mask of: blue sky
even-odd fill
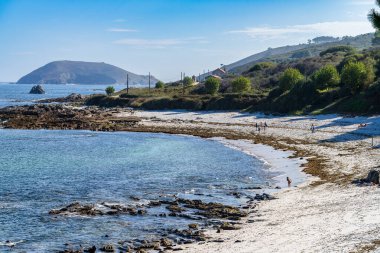
[[[374,31],[366,19],[367,12],[375,6],[373,0],[184,0],[0,0],[0,81],[15,81],[25,74],[51,61],[58,60],[76,60],[106,62],[123,68],[134,73],[143,74],[150,72],[158,78],[167,81],[179,79],[181,71],[191,75],[201,73],[205,70],[215,68],[223,64],[228,64],[271,47],[302,43],[319,35],[330,35],[334,36],[355,35]]]

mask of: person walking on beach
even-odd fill
[[[315,133],[315,128],[314,124],[312,124],[310,129],[312,133]]]
[[[255,128],[256,126],[256,131],[258,131],[258,123],[256,121]]]
[[[266,129],[268,126],[266,122],[264,122],[263,128],[264,126],[264,131],[265,133]]]
[[[287,183],[288,183],[288,187],[291,187],[292,180],[288,177],[286,177]]]

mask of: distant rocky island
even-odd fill
[[[57,61],[51,62],[39,68],[24,76],[17,81],[17,84],[96,84],[105,84],[109,85],[118,84],[126,84],[128,75],[130,86],[147,86],[149,82],[149,75],[140,75],[129,72],[123,69],[106,63],[75,61],[64,61]],[[154,85],[158,81],[155,77],[151,76],[151,85]]]

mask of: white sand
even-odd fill
[[[339,185],[334,183],[326,183],[318,186],[302,185],[296,188],[288,189],[276,194],[279,199],[259,203],[258,213],[252,214],[249,218],[258,222],[244,224],[241,230],[233,231],[223,231],[219,235],[212,231],[206,232],[216,238],[224,239],[223,243],[211,242],[186,246],[182,246],[185,252],[342,252],[366,252],[364,246],[370,246],[368,250],[380,252],[380,245],[373,242],[380,239],[380,190],[379,186],[359,187],[348,184]],[[312,117],[275,117],[258,114],[245,114],[234,112],[199,112],[171,111],[162,112],[154,111],[138,111],[136,115],[145,118],[141,124],[148,126],[158,126],[196,128],[200,127],[212,131],[232,130],[251,134],[255,130],[254,122],[266,122],[270,126],[263,135],[277,137],[285,137],[297,140],[306,140],[308,144],[298,144],[297,148],[310,151],[327,159],[326,168],[329,172],[363,177],[373,168],[380,166],[380,148],[371,148],[372,140],[371,136],[375,136],[374,140],[375,146],[380,147],[380,116],[374,117],[365,117],[345,118],[335,115],[324,115]],[[300,182],[305,179],[299,171],[299,160],[283,164],[283,159],[284,153],[272,152],[270,148],[264,148],[244,142],[234,141],[228,141],[228,145],[254,155],[269,162],[272,168],[284,171],[284,175],[289,173],[292,177],[299,178]],[[310,129],[311,123],[317,127],[316,133],[311,133]],[[358,128],[358,124],[368,124],[363,128]],[[243,242],[234,242],[239,239]]]

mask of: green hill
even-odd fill
[[[370,34],[366,34],[353,37],[344,37],[336,41],[328,42],[305,44],[296,45],[292,46],[287,46],[276,48],[270,48],[262,53],[255,54],[231,64],[225,66],[230,73],[239,74],[246,71],[254,65],[259,62],[264,62],[268,61],[279,62],[290,61],[301,58],[306,58],[310,57],[317,56],[323,51],[327,49],[332,47],[344,45],[348,45],[359,50],[370,48],[372,45],[373,33],[368,33]]]

